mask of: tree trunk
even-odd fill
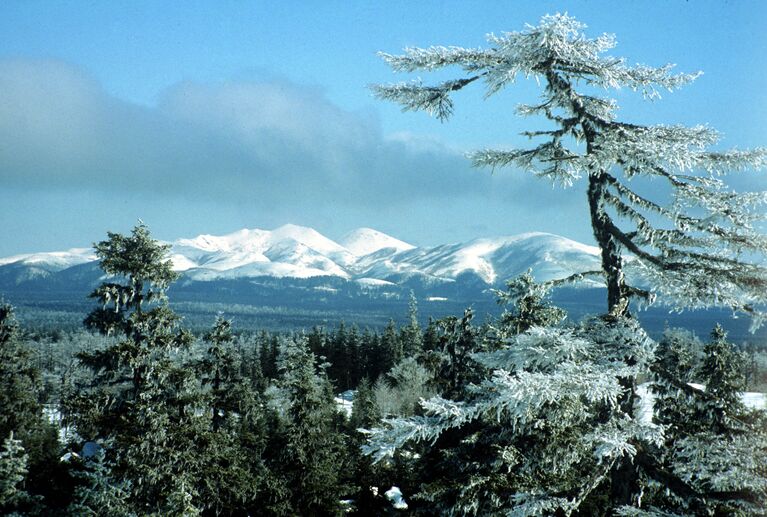
[[[609,230],[610,219],[604,208],[604,199],[607,188],[606,178],[603,170],[589,176],[588,197],[592,227],[594,235],[601,252],[602,266],[606,279],[608,295],[608,314],[615,317],[624,317],[629,315],[628,308],[628,300],[620,246]]]
[[[627,295],[620,246],[609,230],[610,219],[604,208],[604,195],[607,188],[604,171],[589,176],[588,196],[592,226],[595,238],[601,250],[602,266],[606,279],[608,295],[608,315],[617,318],[629,316],[628,308],[629,300]],[[636,466],[626,457],[617,460],[610,473],[610,499],[613,506],[631,505],[634,495],[638,490]],[[625,391],[619,402],[622,411],[632,415],[633,398],[635,391],[635,378],[621,378],[620,382]]]

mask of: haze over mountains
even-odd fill
[[[598,249],[555,235],[543,233],[527,233],[515,236],[476,239],[466,242],[427,247],[417,247],[371,228],[358,228],[335,242],[311,228],[288,224],[271,231],[256,229],[244,229],[223,236],[205,235],[173,241],[170,255],[175,269],[181,273],[183,282],[204,282],[265,277],[299,279],[331,277],[359,283],[365,286],[401,285],[416,279],[422,284],[441,285],[463,279],[488,286],[502,285],[504,281],[532,269],[538,281],[560,278],[579,271],[599,269]],[[20,286],[29,281],[52,278],[70,269],[93,263],[97,259],[92,249],[75,248],[65,251],[19,255],[0,259],[0,286]]]

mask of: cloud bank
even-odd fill
[[[95,240],[107,230],[126,230],[140,217],[165,238],[231,231],[244,227],[272,228],[288,222],[307,225],[337,237],[358,226],[371,226],[422,245],[536,230],[557,233],[581,240],[590,240],[582,192],[554,189],[546,182],[515,171],[491,172],[472,168],[463,154],[438,141],[409,134],[384,135],[373,108],[366,112],[348,111],[329,101],[321,90],[281,80],[224,82],[215,84],[179,83],[162,94],[156,106],[135,105],[110,95],[84,70],[58,60],[0,60],[0,203],[0,218],[14,222],[15,236],[0,245],[5,254],[46,250]]]
[[[332,104],[317,90],[285,82],[235,82],[216,84],[180,83],[165,93],[156,107],[145,107],[123,102],[105,93],[98,84],[81,70],[58,61],[0,61],[0,177],[6,184],[41,188],[76,187],[203,196],[209,199],[266,198],[276,204],[302,198],[306,203],[322,199],[343,204],[359,204],[386,199],[389,203],[480,194],[500,187],[512,194],[537,182],[516,176],[515,181],[494,179],[485,171],[472,170],[463,156],[439,144],[406,137],[386,138],[373,114],[348,112]]]

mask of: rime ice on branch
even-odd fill
[[[730,172],[762,168],[767,161],[766,149],[712,151],[720,136],[707,126],[644,126],[616,121],[616,101],[594,92],[627,87],[651,99],[659,98],[662,90],[672,91],[692,81],[700,74],[673,74],[671,65],[656,67],[627,65],[625,60],[604,54],[616,44],[612,34],[588,39],[583,32],[585,25],[566,15],[544,16],[539,25],[522,31],[488,36],[489,48],[434,47],[405,49],[404,55],[380,54],[395,72],[431,71],[451,66],[463,70],[463,77],[432,86],[414,82],[372,86],[377,97],[402,104],[403,110],[423,110],[444,121],[453,113],[452,93],[474,82],[484,81],[488,97],[514,82],[519,75],[537,78],[544,87],[540,104],[518,106],[517,114],[543,116],[553,124],[553,128],[523,133],[540,144],[530,148],[506,150],[486,149],[469,154],[474,165],[494,167],[514,166],[565,186],[585,180],[593,233],[602,252],[602,272],[608,288],[608,312],[615,316],[628,315],[630,298],[637,296],[651,302],[657,292],[663,301],[678,309],[714,306],[726,306],[753,314],[755,329],[764,317],[754,307],[767,301],[766,237],[757,231],[757,222],[765,217],[766,192],[738,194],[727,188],[720,176]],[[651,177],[665,185],[673,200],[668,203],[640,194],[631,180],[638,176]],[[629,283],[625,275],[630,269],[642,286],[642,280],[652,285],[650,292]]]

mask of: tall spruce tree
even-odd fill
[[[291,503],[294,512],[300,515],[332,515],[340,512],[340,501],[343,490],[340,481],[343,450],[341,436],[337,427],[336,410],[328,380],[323,372],[317,372],[317,362],[303,337],[297,337],[286,341],[280,363],[280,385],[287,395],[285,445],[279,456],[279,465],[274,465],[284,476],[291,491]]]
[[[235,338],[229,320],[218,315],[212,328],[203,336],[208,345],[206,353],[198,365],[200,381],[204,390],[204,407],[209,417],[208,426],[198,432],[200,471],[198,480],[191,479],[187,491],[195,488],[201,500],[209,511],[217,515],[245,514],[254,507],[269,508],[271,496],[267,492],[267,485],[272,479],[263,457],[263,452],[266,446],[266,426],[263,405],[251,379],[244,377],[240,364],[243,359],[234,347]]]
[[[93,372],[91,386],[83,386],[69,406],[75,408],[74,421],[79,434],[86,440],[103,441],[107,460],[115,477],[130,481],[131,500],[138,513],[160,512],[170,503],[169,496],[178,492],[177,475],[181,472],[191,475],[198,471],[194,437],[202,422],[194,404],[194,371],[181,364],[181,353],[192,341],[192,335],[180,327],[180,318],[168,306],[165,291],[177,276],[168,257],[168,246],[153,240],[147,227],[140,222],[128,236],[109,232],[107,240],[94,244],[102,269],[112,278],[95,289],[91,296],[101,303],[84,321],[87,326],[116,337],[105,348],[80,354],[80,361]]]

